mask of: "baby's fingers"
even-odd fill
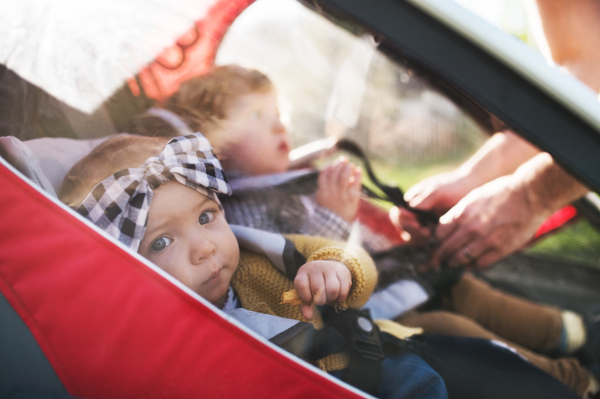
[[[308,304],[312,303],[312,295],[310,282],[309,277],[307,273],[298,273],[294,281],[294,287],[299,296],[303,303]]]
[[[313,312],[312,305],[300,305],[300,311],[306,320],[311,320],[313,316]]]
[[[362,186],[362,169],[359,167],[355,167],[352,175],[350,189],[352,193],[356,193],[360,194],[360,193]]]
[[[325,291],[325,279],[322,273],[313,273],[309,276],[310,282],[310,290],[312,294],[312,301],[315,305],[320,306],[325,304],[327,300],[327,295]]]
[[[341,283],[337,275],[334,270],[332,270],[326,273],[325,280],[326,302],[329,303],[333,302],[338,301],[339,295],[340,293]]]
[[[320,171],[318,176],[318,180],[317,181],[319,190],[323,190],[327,187],[328,179],[328,173],[330,166],[328,165]]]
[[[342,155],[335,163],[332,167],[331,178],[331,182],[335,184],[336,186],[340,184],[343,175],[348,167],[348,159]],[[347,185],[347,179],[346,182]]]
[[[347,268],[342,274],[338,273],[338,278],[340,282],[340,288],[338,296],[336,302],[340,303],[344,302],[347,298],[352,285],[352,278],[350,273]]]
[[[343,169],[339,173],[337,182],[338,190],[343,191],[341,192],[348,190],[350,186],[351,177],[353,176],[355,167],[353,163],[346,163]]]

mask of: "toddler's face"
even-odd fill
[[[138,252],[206,299],[219,307],[223,306],[231,278],[237,267],[239,260],[239,247],[236,239],[225,219],[222,208],[219,203],[175,181],[170,181],[155,190],[149,211],[147,227]]]
[[[221,161],[225,170],[233,170],[243,172],[249,175],[258,175],[284,172],[290,167],[289,153],[291,149],[291,141],[286,128],[281,122],[277,102],[277,95],[273,89],[263,93],[253,93],[242,96],[235,100],[228,109],[226,119],[223,124],[224,134],[231,138],[220,152],[223,157]]]

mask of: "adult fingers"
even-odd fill
[[[422,190],[412,198],[408,202],[411,207],[424,210],[435,211],[439,211],[440,203],[444,200],[443,195],[438,192],[440,191],[430,190]]]
[[[510,231],[502,232],[502,228],[498,228],[494,233],[490,234],[485,241],[486,245],[484,249],[473,263],[476,267],[481,268],[489,266],[499,260],[519,250],[523,249],[526,244],[533,235],[534,234],[519,234],[518,232]]]
[[[393,212],[398,215],[397,218],[399,226],[396,226],[410,234],[411,240],[414,239],[415,241],[426,240],[431,237],[431,230],[428,228],[422,226],[418,220],[415,214],[405,209],[395,208],[399,210]]]
[[[449,224],[442,224],[442,219],[440,219],[440,224],[436,230],[436,234],[441,243],[441,244],[436,253],[436,259],[443,260],[447,259],[452,260],[458,250],[465,246],[468,242],[472,240],[471,231],[470,229],[460,225],[460,220],[454,220]]]
[[[421,194],[426,185],[425,186],[425,181],[420,181],[422,182],[417,183],[407,190],[404,196],[404,199],[408,202],[409,202],[416,197]]]
[[[478,268],[484,268],[489,266],[499,260],[505,256],[500,249],[493,249],[489,250],[483,254],[473,262],[473,265]]]
[[[489,250],[489,245],[485,240],[476,238],[470,241],[465,244],[461,248],[457,250],[452,258],[452,262],[455,263],[465,265],[475,265],[480,257]]]
[[[456,212],[454,208],[439,218],[439,223],[437,227],[435,232],[438,239],[442,241],[446,239],[453,234],[456,230],[460,228],[464,218],[462,212]]]
[[[388,214],[390,220],[393,225],[399,230],[402,228],[400,219],[401,215],[401,211],[399,207],[395,206],[393,206],[390,210]]]

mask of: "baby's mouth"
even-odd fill
[[[202,285],[206,284],[209,284],[216,281],[220,278],[221,273],[221,269],[218,269],[218,270],[210,274],[208,280]]]
[[[281,142],[279,146],[279,150],[283,153],[289,154],[290,150],[290,146],[287,142],[283,141],[284,142]]]

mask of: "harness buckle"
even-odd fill
[[[339,313],[329,306],[322,316],[328,327],[333,327],[342,334],[346,340],[350,350],[362,356],[363,358],[379,362],[383,361],[385,358],[384,350],[379,331],[372,319],[368,309],[356,310],[358,309],[348,309]]]

